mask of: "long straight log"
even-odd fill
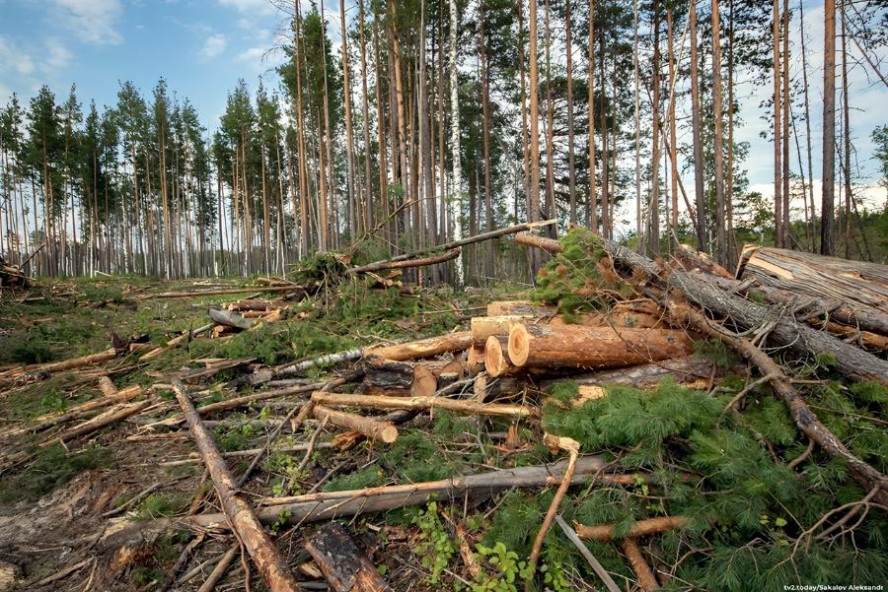
[[[487,304],[487,316],[498,316],[521,315],[536,317],[549,317],[555,315],[557,311],[556,307],[546,305],[536,304],[528,300],[517,300],[513,301],[493,301]]]
[[[115,359],[118,354],[117,349],[111,348],[101,352],[52,363],[38,364],[24,367],[25,373],[56,373],[102,363]]]
[[[468,349],[472,344],[472,331],[461,331],[410,342],[402,343],[389,346],[366,348],[363,356],[376,356],[390,360],[401,361],[435,356],[444,353]]]
[[[607,370],[542,381],[539,386],[545,390],[560,382],[568,380],[581,386],[627,386],[642,389],[657,386],[665,377],[671,377],[676,383],[703,389],[718,372],[716,364],[712,359],[701,355],[693,355],[647,364],[617,369]]]
[[[508,344],[509,359],[515,366],[522,367],[610,368],[628,366],[690,355],[693,345],[691,340],[685,332],[659,329],[641,329],[602,327],[589,327],[572,325],[550,326],[519,324],[511,327]]]
[[[166,292],[157,294],[150,294],[138,296],[137,300],[163,299],[178,298],[194,298],[208,296],[216,296],[240,294],[247,294],[259,292],[292,292],[304,290],[304,286],[292,285],[290,286],[261,286],[201,291]]]
[[[356,545],[341,524],[331,523],[326,525],[306,543],[306,549],[320,568],[325,578],[335,592],[385,592],[393,590],[379,573],[376,567]]]
[[[450,399],[439,397],[393,397],[343,394],[317,391],[312,394],[312,401],[318,404],[324,405],[402,410],[412,410],[443,409],[460,413],[514,417],[538,417],[538,410],[524,405],[486,404],[473,401]]]
[[[315,405],[312,410],[315,418],[333,425],[350,429],[359,433],[371,439],[385,443],[390,444],[396,441],[398,436],[398,428],[389,422],[384,422],[373,419],[328,408],[321,405]]]
[[[194,440],[197,445],[221,501],[225,516],[232,528],[236,531],[268,587],[274,592],[299,592],[300,587],[289,571],[285,560],[267,533],[250,505],[238,491],[234,479],[221,455],[213,442],[211,434],[204,426],[182,382],[174,379],[173,385],[175,393],[187,421]]]
[[[855,380],[877,382],[888,385],[888,362],[831,336],[827,333],[810,328],[779,312],[724,291],[716,282],[701,274],[694,274],[681,270],[672,270],[668,275],[662,272],[655,262],[607,239],[601,239],[606,250],[618,265],[644,275],[646,280],[678,291],[695,304],[706,310],[714,317],[731,320],[743,330],[770,326],[769,339],[802,355],[813,355],[835,360],[835,368],[844,375]]]

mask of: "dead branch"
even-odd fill
[[[472,401],[449,399],[438,397],[396,397],[353,395],[317,391],[312,394],[312,401],[317,404],[337,406],[408,410],[444,409],[455,412],[479,415],[492,415],[521,418],[526,417],[538,417],[540,413],[537,409],[521,405],[479,403]]]
[[[676,530],[682,528],[689,522],[685,516],[664,516],[636,521],[630,529],[621,538],[635,538],[663,532],[669,530]],[[577,535],[583,540],[608,541],[614,539],[615,525],[609,524],[590,526],[575,524]]]

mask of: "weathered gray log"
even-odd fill
[[[570,381],[579,385],[596,386],[614,385],[619,386],[630,386],[636,388],[648,388],[658,385],[665,377],[670,377],[680,384],[693,385],[703,382],[708,382],[717,370],[715,362],[709,358],[701,355],[693,355],[647,364],[570,376],[559,379],[552,379],[543,381],[539,384],[544,389],[563,381]]]
[[[306,543],[306,549],[320,568],[331,588],[336,592],[383,592],[393,590],[382,577],[375,566],[353,541],[344,527],[336,523],[328,523]]]
[[[800,354],[821,356],[835,361],[835,368],[844,375],[854,380],[879,382],[888,385],[888,362],[856,347],[833,337],[826,333],[801,324],[784,311],[758,304],[726,292],[708,276],[674,269],[666,276],[655,262],[610,240],[602,239],[606,250],[618,265],[643,272],[649,281],[680,292],[690,301],[706,310],[714,317],[730,320],[743,330],[758,328],[770,328],[768,339],[776,344],[787,347]]]
[[[214,321],[219,324],[245,330],[250,328],[254,325],[254,321],[250,319],[246,319],[236,311],[225,311],[209,308],[208,313],[209,317]]]

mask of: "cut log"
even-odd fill
[[[102,352],[52,363],[40,364],[24,367],[25,371],[29,373],[57,373],[102,363],[115,359],[118,354],[117,349],[111,348]]]
[[[512,417],[538,417],[539,413],[537,409],[521,405],[513,405],[485,404],[472,401],[449,399],[441,397],[392,397],[352,395],[317,391],[312,394],[312,400],[315,404],[338,406],[406,410],[447,409],[453,412],[481,415],[490,415]]]
[[[255,312],[265,312],[273,310],[276,305],[272,302],[267,300],[245,299],[241,299],[234,303],[227,304],[225,308],[228,310],[244,312],[248,311]]]
[[[485,353],[484,361],[485,363],[485,369],[489,376],[493,378],[514,374],[520,370],[519,368],[512,363],[508,356],[508,338],[504,338],[492,336],[487,341],[484,349]]]
[[[680,270],[674,270],[665,277],[655,262],[607,239],[602,239],[605,248],[617,264],[632,271],[647,280],[679,291],[688,299],[714,316],[723,319],[730,319],[743,330],[756,329],[767,326],[771,328],[767,338],[777,344],[785,346],[802,355],[822,356],[835,361],[835,369],[853,380],[874,381],[888,385],[888,362],[854,346],[843,342],[822,331],[818,331],[784,316],[775,315],[769,308],[724,291],[716,282],[701,274],[694,274]]]
[[[515,366],[526,367],[611,368],[629,366],[689,355],[694,345],[685,332],[659,329],[617,329],[609,327],[551,326],[520,324],[511,328],[508,344],[509,359]]]
[[[368,438],[385,443],[390,444],[396,441],[398,436],[398,428],[391,423],[378,421],[374,419],[332,409],[316,404],[313,408],[313,413],[315,418],[333,425],[346,428],[358,432]]]
[[[379,573],[376,567],[353,541],[344,527],[336,523],[328,523],[306,543],[306,549],[320,568],[331,588],[336,592],[383,592],[393,590]]]
[[[456,332],[420,340],[387,346],[368,348],[364,350],[364,356],[376,356],[397,361],[410,360],[435,356],[443,353],[464,350],[472,346],[472,335],[471,331]]]
[[[267,585],[274,592],[295,592],[301,589],[289,571],[285,560],[267,533],[250,505],[239,492],[223,458],[213,442],[211,434],[204,426],[183,384],[175,379],[173,385],[178,400],[187,421],[194,440],[197,445],[218,494],[226,517],[230,525],[237,533]]]
[[[621,547],[628,560],[633,571],[636,575],[637,583],[643,592],[649,592],[659,590],[660,586],[655,577],[637,544],[632,538],[626,538],[621,541]]]
[[[98,380],[98,386],[101,393],[106,396],[110,396],[116,393],[117,389],[113,382],[109,377],[105,376],[101,376]]]
[[[150,404],[149,400],[142,401],[130,404],[126,404],[113,408],[102,414],[94,418],[73,427],[41,443],[40,446],[44,447],[49,446],[60,441],[62,442],[76,438],[93,432],[127,418],[143,410]]]
[[[633,525],[622,537],[627,538],[635,538],[663,532],[669,530],[677,530],[683,527],[689,522],[685,516],[664,516],[636,521]],[[616,528],[613,524],[590,526],[575,524],[576,532],[582,540],[608,541],[613,539]]]
[[[426,364],[419,363],[415,365],[411,383],[410,394],[414,397],[430,397],[434,395],[438,388],[438,380],[441,370],[439,369],[437,373]]]
[[[222,325],[239,329],[246,330],[252,327],[256,323],[250,319],[246,319],[236,311],[219,310],[210,308],[208,312],[209,317],[215,322]]]
[[[748,245],[744,248],[738,271],[737,278],[753,278],[761,284],[823,298],[833,299],[851,304],[858,303],[888,313],[888,266],[775,248],[766,248]]]
[[[326,355],[296,363],[289,363],[276,367],[271,375],[274,378],[281,378],[296,375],[306,371],[306,370],[320,366],[330,366],[349,362],[360,359],[364,354],[364,348],[355,349]],[[268,377],[268,380],[259,380],[251,382],[254,386],[273,379]]]
[[[557,240],[526,232],[522,232],[515,236],[515,242],[527,246],[539,248],[553,254],[559,253],[563,252],[563,247]]]
[[[288,285],[284,286],[262,286],[213,290],[199,291],[165,292],[164,293],[141,295],[136,299],[140,300],[182,298],[196,298],[210,296],[216,296],[240,294],[248,294],[260,292],[294,292],[306,290],[304,287],[296,285]]]
[[[513,324],[532,321],[535,317],[528,315],[506,315],[502,316],[495,316],[475,317],[471,319],[470,324],[474,347],[484,347],[489,337],[493,336],[498,337],[508,337],[509,331]]]
[[[487,306],[487,316],[499,316],[520,315],[536,317],[549,317],[553,316],[558,312],[555,307],[546,305],[536,304],[528,300],[518,300],[514,301],[496,301],[490,302]]]
[[[655,387],[666,377],[671,377],[677,383],[693,388],[705,388],[714,376],[719,374],[716,364],[711,359],[701,355],[694,355],[647,364],[618,369],[607,370],[585,374],[573,375],[568,378],[544,380],[540,385],[545,390],[564,380],[568,380],[582,386],[629,386],[641,389]]]

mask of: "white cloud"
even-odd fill
[[[116,29],[117,22],[122,14],[124,8],[119,0],[53,0],[58,13],[54,16],[76,35],[79,40],[89,43],[101,45],[105,44],[116,45],[122,43],[123,39],[120,33]]]
[[[268,14],[273,12],[276,10],[273,4],[268,0],[218,0],[219,4],[223,6],[233,8],[240,12],[249,13],[261,13]]]
[[[204,60],[211,60],[223,53],[227,46],[227,39],[225,35],[220,33],[216,33],[207,37],[198,55]]]
[[[23,75],[27,75],[33,72],[34,68],[34,61],[27,53],[2,36],[0,36],[0,71],[8,70]]]
[[[46,41],[47,53],[44,64],[44,69],[48,72],[56,72],[61,70],[68,66],[73,58],[73,54],[59,39],[51,38]]]
[[[238,56],[238,61],[249,62],[258,62],[262,60],[263,56],[267,50],[262,47],[251,47],[241,52]]]

